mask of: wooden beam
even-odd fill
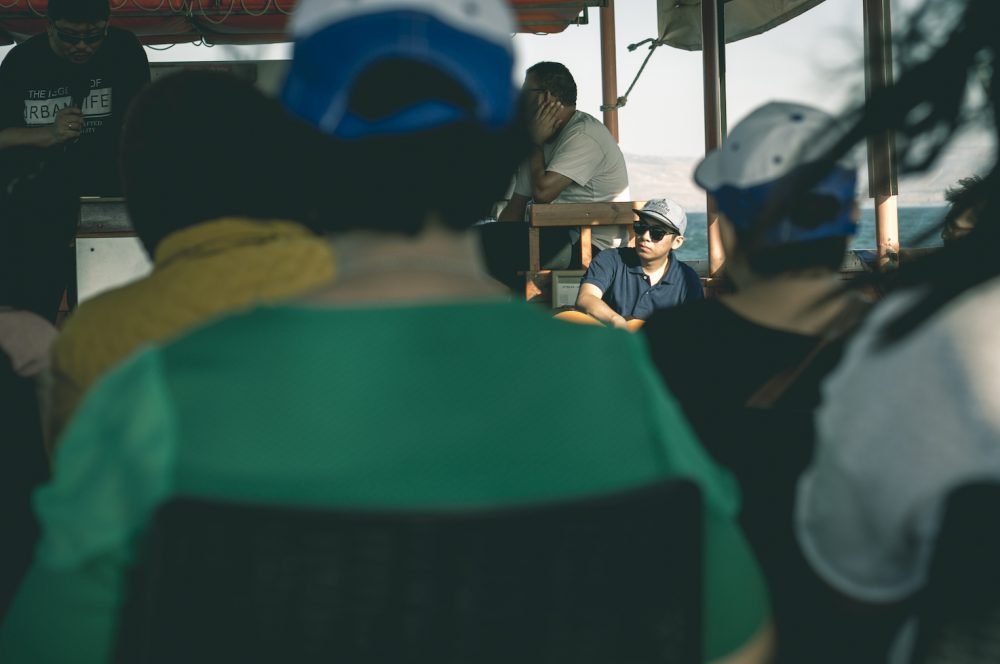
[[[601,65],[602,69],[603,115],[604,123],[616,141],[620,141],[619,132],[619,117],[617,105],[618,97],[616,47],[616,36],[614,0],[608,0],[608,5],[600,10]]]
[[[537,227],[572,227],[606,225],[630,225],[639,218],[634,213],[644,205],[646,201],[630,201],[624,202],[540,204],[531,205],[530,220],[531,225]]]

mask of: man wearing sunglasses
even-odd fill
[[[149,65],[143,48],[132,33],[109,26],[109,0],[49,0],[46,32],[32,37],[9,52],[0,65],[0,216],[4,222],[0,242],[16,246],[19,304],[52,320],[71,274],[72,256],[69,246],[74,236],[80,195],[120,196],[118,169],[119,137],[129,103],[149,80]]]
[[[0,66],[0,151],[14,147],[45,148],[71,141],[79,175],[82,195],[118,194],[120,190],[117,174],[117,144],[126,109],[138,90],[149,81],[149,67],[145,53],[135,37],[127,31],[109,26],[109,0],[51,0],[48,4],[48,24],[46,33],[37,35],[12,50]]]
[[[577,308],[614,327],[627,328],[628,320],[645,320],[655,311],[704,297],[700,279],[694,269],[672,256],[672,252],[683,244],[687,221],[686,214],[679,204],[667,199],[652,199],[638,213],[640,220],[633,224],[636,236],[635,246],[604,250],[595,256],[583,278],[576,303]]]

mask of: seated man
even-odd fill
[[[626,328],[628,320],[646,320],[654,311],[704,297],[700,279],[696,272],[671,254],[683,244],[687,221],[686,214],[680,205],[667,199],[649,200],[639,213],[640,220],[634,224],[636,235],[636,248],[626,247],[603,251],[595,256],[583,278],[576,302],[577,307],[600,321],[616,327]]]
[[[483,244],[491,274],[510,286],[517,287],[515,272],[527,268],[527,229],[524,222],[529,203],[549,204],[627,201],[631,199],[625,159],[614,137],[598,119],[576,108],[577,87],[572,75],[564,65],[554,62],[539,62],[527,70],[522,89],[522,102],[531,131],[532,148],[528,158],[517,171],[513,193],[498,219],[511,224],[488,224],[482,227]],[[578,232],[560,228],[547,228],[540,231],[541,264],[551,270],[580,265],[574,247],[580,241]],[[592,241],[595,251],[624,246],[629,239],[625,226],[604,226],[592,230]]]
[[[513,16],[506,0],[448,3],[432,0],[356,3],[303,0],[289,24],[296,44],[283,95],[288,108],[323,132],[313,142],[333,144],[322,191],[341,205],[319,219],[339,254],[337,278],[300,300],[255,309],[214,322],[167,344],[153,346],[120,364],[92,389],[62,441],[52,482],[37,494],[43,534],[33,565],[0,632],[0,661],[104,662],[110,659],[129,561],[158,506],[176,496],[318,508],[382,509],[503,507],[615,492],[679,476],[691,478],[703,491],[704,560],[692,573],[703,573],[703,650],[707,661],[743,655],[748,662],[766,661],[769,640],[767,595],[756,565],[732,516],[740,501],[732,478],[709,460],[648,363],[641,337],[560,324],[535,307],[510,302],[504,289],[486,277],[469,226],[502,192],[509,174],[531,147],[516,114],[517,93],[511,84]],[[538,370],[564,355],[601,358],[615,368],[595,391],[561,389],[588,379],[591,369],[580,362],[559,374]],[[558,417],[574,408],[631,413],[625,418]],[[385,198],[385,182],[399,183],[389,210],[373,210],[371,201]],[[526,376],[534,389],[555,399],[523,399]]]
[[[845,326],[863,304],[842,286],[839,271],[850,239],[856,229],[856,166],[848,161],[829,166],[816,184],[789,192],[781,188],[812,164],[825,139],[832,141],[844,130],[834,118],[815,108],[793,103],[771,103],[757,109],[735,126],[721,147],[708,155],[695,170],[694,180],[712,196],[718,206],[726,273],[736,292],[655,313],[644,327],[655,365],[680,403],[703,444],[715,458],[731,469],[744,490],[742,523],[768,575],[774,598],[783,661],[816,661],[812,650],[827,622],[816,607],[827,605],[793,543],[791,518],[795,483],[812,450],[812,415],[820,400],[819,383],[839,358],[843,338],[831,343],[830,332]],[[781,208],[769,208],[784,191]],[[807,602],[816,612],[801,612]]]
[[[332,278],[332,257],[328,246],[299,224],[280,220],[304,218],[302,179],[293,165],[303,160],[306,131],[290,119],[278,103],[258,92],[251,84],[221,73],[190,71],[163,78],[142,92],[133,106],[124,130],[123,173],[130,219],[154,265],[151,275],[83,303],[69,319],[53,351],[53,387],[50,440],[55,439],[92,383],[107,370],[145,343],[165,340],[219,314],[260,301],[298,293]],[[209,156],[211,175],[190,165],[192,144]],[[209,106],[228,119],[223,124],[205,120],[204,109]]]

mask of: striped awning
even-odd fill
[[[255,44],[287,41],[284,26],[296,0],[111,0],[113,23],[135,33],[143,43],[150,45],[202,41],[217,44]],[[572,25],[588,21],[587,8],[604,6],[607,0],[510,0],[516,12],[520,33],[557,33]],[[45,30],[47,0],[14,0],[0,5],[0,44],[19,42]]]

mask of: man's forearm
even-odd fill
[[[624,325],[625,319],[600,298],[589,294],[582,294],[577,299],[576,306],[595,318],[607,324],[617,326]]]
[[[26,128],[10,127],[0,131],[0,149],[4,149],[21,146],[40,147],[48,147],[52,145],[56,142],[52,130],[48,127]]]
[[[529,167],[531,178],[532,189],[536,191],[543,186],[546,169],[543,150],[540,146],[534,146],[529,157]]]
[[[528,161],[532,191],[532,199],[537,203],[548,204],[554,202],[566,187],[571,183],[570,179],[558,173],[547,170],[542,148],[536,146],[532,151]]]
[[[536,203],[541,203],[545,204],[550,203],[556,198],[559,192],[549,192],[550,187],[549,176],[546,170],[543,151],[541,147],[535,146],[529,158],[529,167],[531,176],[531,180],[533,199]]]

